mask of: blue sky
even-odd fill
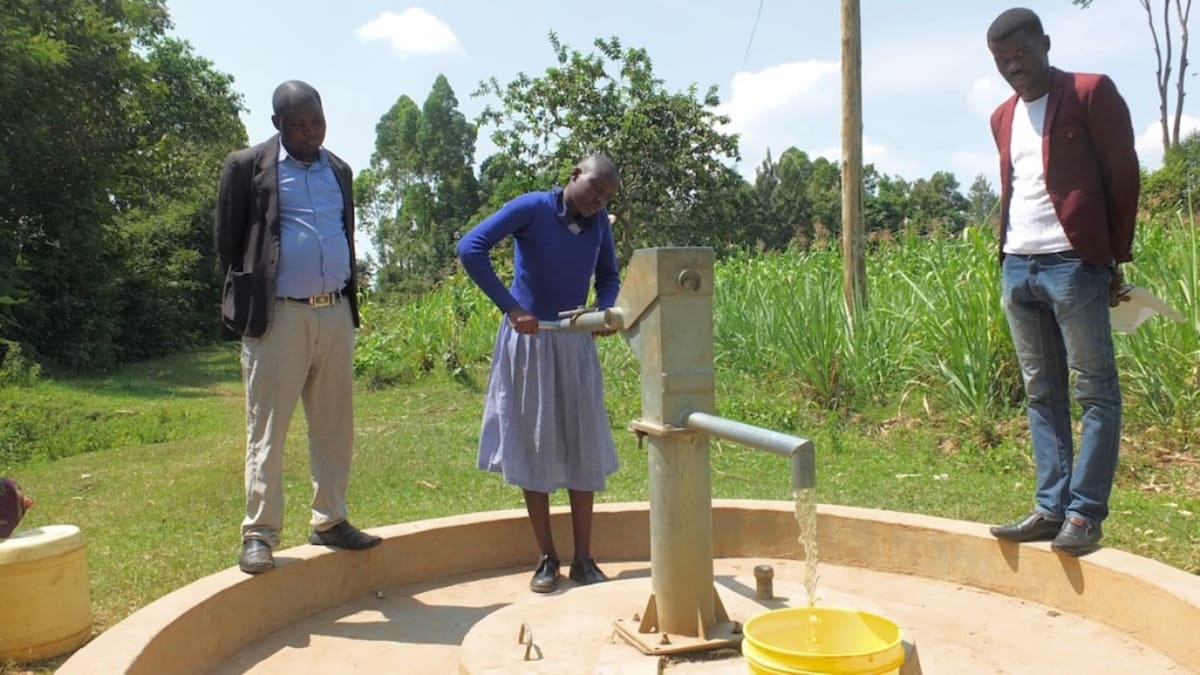
[[[416,5],[393,0],[168,0],[177,35],[231,76],[250,110],[243,117],[252,143],[270,136],[270,93],[280,81],[303,78],[322,91],[329,127],[326,145],[360,170],[369,164],[378,120],[402,94],[422,103],[438,73],[446,74],[468,118],[479,112],[487,101],[470,95],[480,81],[493,76],[506,83],[520,71],[540,75],[554,60],[546,35],[552,29],[571,47],[589,52],[594,38],[616,35],[628,46],[645,46],[669,89],[718,85],[723,107],[741,138],[741,172],[750,177],[769,147],[776,156],[789,146],[834,159],[840,158],[840,5],[839,1],[764,0],[759,24],[746,54],[758,3],[754,0],[615,0],[604,2],[524,0],[426,0]],[[987,122],[990,111],[1011,92],[993,67],[983,36],[990,21],[1011,4],[989,0],[862,0],[865,157],[881,171],[913,180],[943,169],[955,172],[964,190],[982,172],[995,184],[996,157]],[[1143,166],[1155,169],[1161,162],[1154,56],[1144,12],[1136,0],[1097,0],[1091,9],[1080,10],[1068,0],[1030,0],[1024,4],[1038,12],[1052,41],[1051,63],[1063,69],[1110,74],[1130,105]],[[1186,128],[1200,128],[1200,79],[1190,76]],[[483,128],[477,146],[477,162],[494,150]]]

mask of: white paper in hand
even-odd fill
[[[1121,301],[1116,307],[1110,307],[1110,318],[1113,329],[1122,333],[1131,334],[1145,321],[1156,314],[1161,314],[1175,322],[1181,322],[1185,319],[1179,312],[1165,303],[1153,294],[1141,287],[1131,287],[1124,296],[1129,299]]]

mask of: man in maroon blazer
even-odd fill
[[[1129,110],[1112,81],[1103,75],[1064,72],[1048,66],[1049,41],[1036,14],[1022,7],[1002,12],[989,27],[987,41],[998,70],[1016,93],[995,110],[990,121],[1000,158],[1002,218],[1000,244],[1003,283],[1002,300],[1024,379],[1029,423],[1037,474],[1034,510],[1017,522],[990,529],[997,538],[1013,541],[1051,540],[1054,551],[1081,556],[1098,548],[1116,467],[1121,426],[1121,399],[1111,334],[1109,306],[1120,298],[1124,280],[1119,264],[1130,261],[1139,192],[1139,171]],[[1073,444],[1069,373],[1075,373],[1074,398],[1082,405],[1081,432],[1077,456]]]

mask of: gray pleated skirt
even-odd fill
[[[504,481],[527,490],[550,493],[560,488],[584,491],[604,490],[607,476],[617,471],[618,463],[603,395],[602,373],[594,340],[588,332],[542,331],[531,337],[514,332],[506,319],[502,320],[495,344],[485,402],[477,464],[480,469],[502,473]]]

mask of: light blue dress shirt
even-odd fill
[[[276,281],[276,294],[280,297],[304,298],[343,289],[352,274],[349,246],[344,227],[344,205],[341,187],[328,160],[326,151],[321,149],[317,160],[306,166],[290,156],[280,142],[277,168],[281,233],[281,249]]]

